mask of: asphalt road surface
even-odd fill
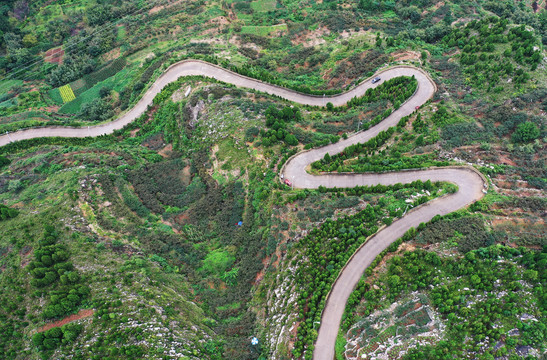
[[[305,169],[311,163],[322,158],[327,152],[331,155],[337,154],[349,145],[366,141],[375,136],[381,131],[396,125],[401,118],[414,112],[417,107],[422,105],[433,96],[436,90],[435,84],[425,72],[417,68],[406,66],[398,66],[386,69],[373,76],[381,76],[381,81],[373,85],[368,79],[349,91],[335,96],[315,96],[300,93],[243,76],[212,64],[197,60],[187,60],[175,64],[168,68],[145,93],[135,106],[112,122],[82,128],[64,127],[44,127],[21,130],[0,136],[0,146],[16,141],[41,137],[93,137],[111,133],[132,122],[145,112],[155,96],[168,84],[183,76],[201,75],[240,87],[252,89],[277,96],[301,104],[324,106],[330,101],[335,106],[344,105],[354,97],[360,97],[370,88],[374,88],[386,80],[401,76],[415,76],[418,82],[418,88],[414,95],[397,110],[376,126],[356,134],[343,141],[320,148],[302,152],[291,158],[282,169],[283,176],[290,180],[295,188],[316,188],[322,185],[328,187],[352,187],[360,185],[407,183],[417,180],[446,181],[454,183],[459,187],[458,192],[429,202],[412,210],[375,235],[354,254],[342,270],[330,292],[323,313],[313,358],[317,360],[332,360],[334,356],[334,345],[347,300],[364,272],[378,254],[399,238],[409,229],[429,220],[438,214],[444,215],[465,207],[484,196],[482,190],[486,183],[481,174],[469,167],[455,167],[393,172],[378,174],[332,174],[316,176],[307,173]]]

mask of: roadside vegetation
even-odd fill
[[[402,353],[404,359],[441,359],[447,357],[462,357],[475,356],[481,358],[508,356],[515,358],[540,356],[545,344],[546,326],[544,319],[545,305],[543,289],[545,282],[545,271],[542,265],[545,260],[545,252],[494,245],[447,256],[446,249],[463,244],[470,237],[461,234],[463,224],[474,218],[441,221],[453,229],[458,222],[458,230],[454,230],[454,235],[433,250],[420,249],[401,251],[390,257],[381,268],[367,274],[359,290],[352,295],[345,317],[343,329],[346,333],[349,341],[345,349],[347,358],[361,358],[361,354],[368,355],[384,353],[392,355]],[[359,322],[376,312],[417,293],[422,297],[419,303],[430,303],[432,308],[422,324],[432,324],[431,312],[440,318],[443,325],[436,324],[437,332],[414,328],[413,336],[405,339],[403,330],[395,323],[379,329],[369,328],[365,343],[357,340],[355,331],[364,325]],[[436,223],[425,229],[431,234],[439,233],[440,228]],[[416,241],[426,241],[428,234],[418,234]],[[405,311],[403,307],[399,312],[405,314],[413,310],[407,307]],[[429,336],[428,341],[420,340],[419,336]],[[414,322],[418,325],[420,318],[415,318]],[[379,345],[387,346],[380,350]],[[470,314],[474,314],[471,321]]]

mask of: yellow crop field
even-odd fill
[[[69,84],[67,84],[59,88],[59,91],[61,95],[62,99],[64,103],[67,103],[75,99],[76,98],[72,89]]]

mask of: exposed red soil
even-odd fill
[[[509,219],[499,218],[492,219],[491,224],[492,222],[492,227],[496,227],[500,225],[522,226],[523,229],[527,227],[530,227],[534,225],[538,227],[543,227],[545,224],[544,220],[540,218],[532,222],[528,219],[522,218],[518,218],[514,217]]]
[[[164,158],[166,158],[170,156],[173,150],[173,146],[172,144],[168,144],[168,145],[164,147],[164,148],[159,151],[158,150],[158,154],[162,156]]]
[[[509,155],[503,154],[499,154],[499,163],[502,164],[513,166],[517,166],[517,164],[512,160],[507,156]]]
[[[415,51],[404,51],[398,53],[392,54],[394,61],[402,61],[415,60],[419,60],[421,56],[421,54]]]
[[[294,345],[297,334],[297,331],[301,322],[300,321],[296,321],[292,328],[292,329],[290,332],[290,338],[288,346],[288,349],[291,350],[294,348]]]
[[[41,327],[36,331],[38,332],[43,332],[53,328],[62,326],[68,323],[92,316],[94,314],[94,310],[92,309],[85,309],[81,310],[76,314],[71,315],[61,320],[51,323],[45,325]]]
[[[160,220],[161,222],[162,223],[168,226],[172,229],[174,233],[179,234],[180,234],[180,231],[174,227],[174,225],[168,221],[164,220]]]
[[[44,7],[56,2],[60,0],[49,0],[45,2],[44,5],[41,6]]]
[[[304,46],[313,46],[321,44],[326,41],[322,37],[331,33],[326,27],[320,27],[313,31],[308,31],[304,33],[295,36],[291,39],[292,45],[297,45],[301,44]]]
[[[103,61],[107,61],[114,60],[118,59],[121,55],[121,48],[119,47],[117,47],[106,53],[101,56]]]
[[[61,46],[57,48],[52,48],[45,52],[44,57],[44,61],[51,63],[53,63],[62,64],[63,62],[64,55],[65,53]]]
[[[190,212],[186,211],[185,212],[176,216],[174,220],[175,220],[176,223],[182,225],[186,224],[187,220],[189,220],[189,213]]]
[[[506,189],[512,189],[515,184],[519,190],[532,188],[533,189],[528,183],[522,182],[514,183],[510,181],[506,181],[495,179],[494,180],[495,185],[501,188]]]
[[[259,284],[263,278],[265,274],[266,267],[269,263],[270,261],[270,257],[268,256],[262,260],[263,268],[260,272],[258,272],[255,278],[255,284]]]
[[[434,5],[431,11],[432,12],[436,11],[437,10],[441,7],[445,5],[445,3],[446,2],[442,1]],[[427,10],[423,10],[422,15],[423,16],[427,15],[427,14],[431,12]]]
[[[327,86],[329,89],[339,87],[344,88],[350,84],[353,79],[351,79],[343,75],[341,75],[337,77],[332,77],[329,81]],[[345,61],[348,65],[346,66],[351,67],[354,65],[349,61]],[[337,62],[336,63],[336,67],[337,66],[345,60],[341,60]]]
[[[24,268],[25,267],[31,262],[32,258],[32,252],[33,248],[29,246],[24,246],[20,252],[21,260],[21,265],[20,263],[21,268]]]
[[[377,266],[373,270],[372,274],[366,278],[365,283],[370,284],[368,285],[373,285],[378,278],[383,268],[385,268],[386,264],[393,256],[398,255],[406,251],[412,251],[416,249],[415,245],[408,243],[402,243],[396,253],[389,253],[385,255]]]
[[[334,68],[329,68],[322,76],[323,79],[326,80],[330,78],[330,74],[332,73],[333,69]]]
[[[150,9],[148,13],[150,14],[154,14],[166,8],[168,8],[180,3],[182,1],[180,0],[176,1],[175,1],[166,5],[159,5],[154,7]]]
[[[142,143],[142,145],[152,150],[158,151],[164,148],[165,146],[165,141],[163,137],[163,134],[158,134],[148,138],[146,141]]]
[[[42,111],[43,111],[51,113],[56,113],[60,108],[60,106],[56,105],[50,105],[52,106],[42,107],[37,110]]]

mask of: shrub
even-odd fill
[[[540,131],[538,127],[535,123],[527,121],[518,125],[515,131],[512,136],[512,141],[516,143],[524,143],[532,141],[540,137]]]

